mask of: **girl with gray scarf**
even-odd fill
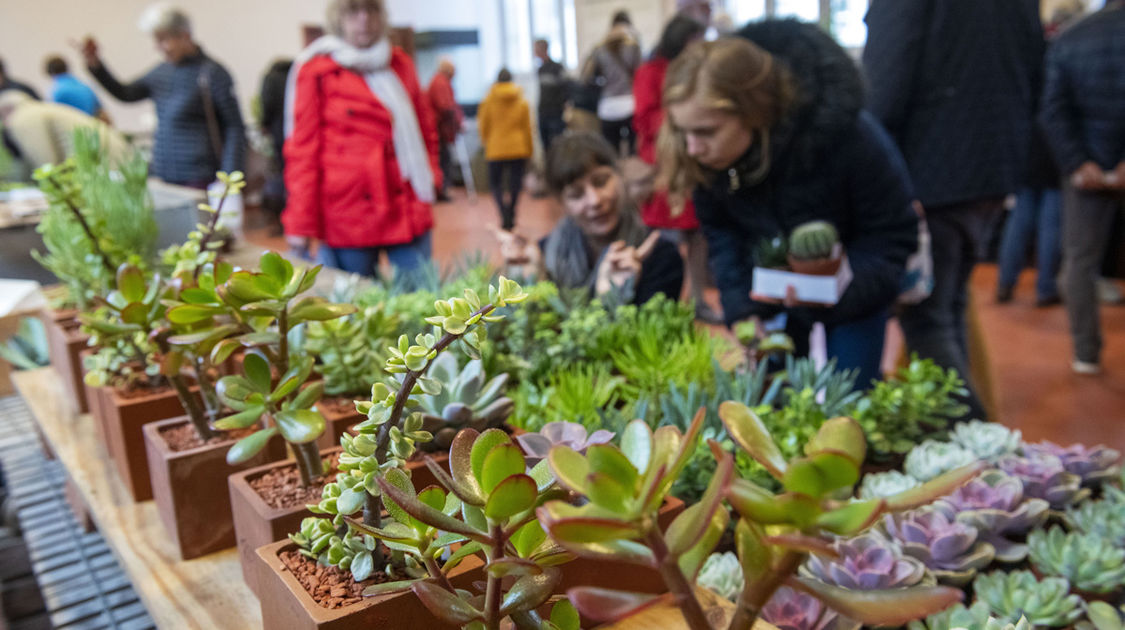
[[[587,287],[593,295],[600,296],[612,291],[621,292],[623,302],[643,303],[659,292],[672,299],[679,299],[683,277],[682,260],[674,244],[660,238],[660,233],[648,231],[625,192],[625,184],[617,166],[615,152],[604,138],[589,132],[571,132],[553,142],[546,161],[546,181],[566,214],[553,231],[537,243],[530,243],[510,232],[498,232],[502,253],[508,264],[524,264],[564,288]]]

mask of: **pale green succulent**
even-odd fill
[[[743,590],[744,584],[743,571],[739,559],[733,552],[712,553],[704,563],[697,578],[698,584],[709,589],[728,600],[735,601]]]
[[[1028,535],[1027,543],[1031,562],[1041,574],[1066,577],[1078,590],[1095,593],[1108,593],[1125,584],[1125,549],[1114,546],[1113,542],[1097,535],[1078,532],[1066,533],[1060,526],[1054,526],[1049,531],[1035,530]]]
[[[980,459],[990,459],[1015,452],[1022,446],[1022,433],[1018,430],[1014,430],[997,423],[974,420],[966,423],[958,423],[951,432],[950,437],[953,442],[971,451]]]
[[[1070,584],[1065,578],[1049,577],[1039,581],[1029,570],[1007,573],[997,572],[979,575],[972,584],[978,601],[986,604],[995,617],[1011,622],[1026,618],[1032,625],[1054,627],[1069,626],[1083,616],[1082,601],[1077,595],[1069,594]]]
[[[928,481],[946,472],[977,461],[978,457],[975,453],[957,444],[932,440],[927,440],[910,450],[905,459],[904,470],[906,474],[923,482]]]
[[[921,485],[920,481],[899,471],[892,470],[886,472],[864,475],[859,491],[859,498],[866,499],[884,498],[896,495],[904,491]]]
[[[939,613],[931,615],[924,620],[910,622],[907,626],[907,630],[951,630],[955,629],[974,630],[1031,630],[1032,626],[1026,618],[1022,617],[1014,624],[1007,620],[992,616],[989,606],[983,602],[978,601],[968,608],[961,604],[957,604]]]
[[[1087,619],[1075,625],[1076,630],[1123,630],[1125,626],[1125,606],[1117,608],[1105,602],[1099,601],[1093,601],[1086,604]]]
[[[1064,518],[1068,526],[1073,530],[1077,530],[1085,533],[1094,534],[1113,542],[1117,547],[1125,547],[1125,502],[1107,498],[1102,500],[1092,501],[1087,501],[1067,509]]]

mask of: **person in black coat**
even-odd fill
[[[682,259],[674,243],[662,238],[659,231],[650,231],[644,225],[635,206],[627,196],[625,183],[617,164],[616,151],[605,138],[592,132],[567,132],[553,142],[546,159],[545,178],[549,188],[566,213],[552,231],[537,243],[531,243],[509,231],[497,231],[502,255],[508,264],[523,266],[565,288],[588,288],[594,297],[614,292],[620,302],[642,304],[659,293],[674,301],[680,297],[683,279]]]
[[[1000,3],[960,0],[871,0],[866,18],[868,37],[862,60],[870,87],[869,108],[879,118],[900,147],[908,165],[932,235],[934,286],[929,298],[902,311],[900,319],[908,346],[921,356],[958,371],[967,384],[970,378],[966,331],[967,282],[989,232],[1003,208],[1005,197],[1019,190],[1033,125],[1035,73],[1041,66],[1044,47],[1038,0],[1008,0]],[[968,417],[985,418],[985,410],[970,386]]]
[[[844,51],[817,27],[792,20],[753,23],[739,32],[740,37],[692,45],[669,67],[663,99],[669,114],[662,130],[660,168],[673,196],[690,192],[709,247],[709,255],[728,325],[751,317],[764,321],[784,314],[785,327],[801,353],[807,353],[809,333],[814,322],[825,323],[829,357],[835,356],[843,368],[859,368],[861,387],[879,377],[886,320],[903,284],[906,260],[917,247],[918,226],[909,179],[903,159],[879,123],[863,109],[863,91],[858,69]],[[790,299],[787,304],[753,297],[752,272],[763,242],[790,234],[798,225],[819,219],[834,225],[854,277],[838,303],[831,307],[800,306]]]

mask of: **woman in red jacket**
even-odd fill
[[[640,158],[649,165],[655,165],[657,137],[664,118],[662,92],[665,74],[670,63],[690,43],[703,37],[707,26],[681,13],[668,23],[650,59],[639,67],[634,78],[635,113],[633,123]],[[708,277],[706,246],[690,199],[680,201],[675,213],[666,192],[654,190],[647,200],[640,198],[642,219],[646,225],[670,236],[677,234],[686,245],[688,274],[699,320],[720,324],[722,319],[703,299],[703,289]]]
[[[383,0],[331,0],[326,21],[331,34],[316,40],[300,55],[288,79],[285,154],[288,204],[282,218],[289,246],[306,253],[312,241],[319,242],[317,261],[354,273],[372,275],[382,249],[398,271],[410,272],[430,258],[435,184],[440,185],[441,172],[438,163],[438,138],[434,119],[409,56],[388,42],[385,6]]]

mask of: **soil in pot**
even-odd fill
[[[359,603],[363,600],[363,590],[369,586],[380,583],[384,583],[392,579],[382,571],[375,572],[370,579],[357,583],[348,572],[329,566],[322,565],[305,556],[296,550],[282,551],[278,556],[282,563],[315,602],[323,608],[336,609]]]
[[[309,486],[302,485],[299,471],[295,463],[275,468],[259,476],[249,479],[249,485],[270,508],[282,510],[318,503],[321,499],[323,487],[334,480],[339,471],[337,467],[340,451],[338,450],[322,457],[322,462],[328,472],[319,481]]]
[[[226,452],[235,440],[250,434],[252,430],[237,431],[206,440],[201,440],[185,416],[148,424],[142,427],[154,496],[161,519],[175,542],[182,559],[189,559],[234,546],[234,529],[229,498],[226,492],[227,477],[233,473],[265,463],[279,452],[277,448],[267,448],[250,462],[237,466],[226,464]]]

